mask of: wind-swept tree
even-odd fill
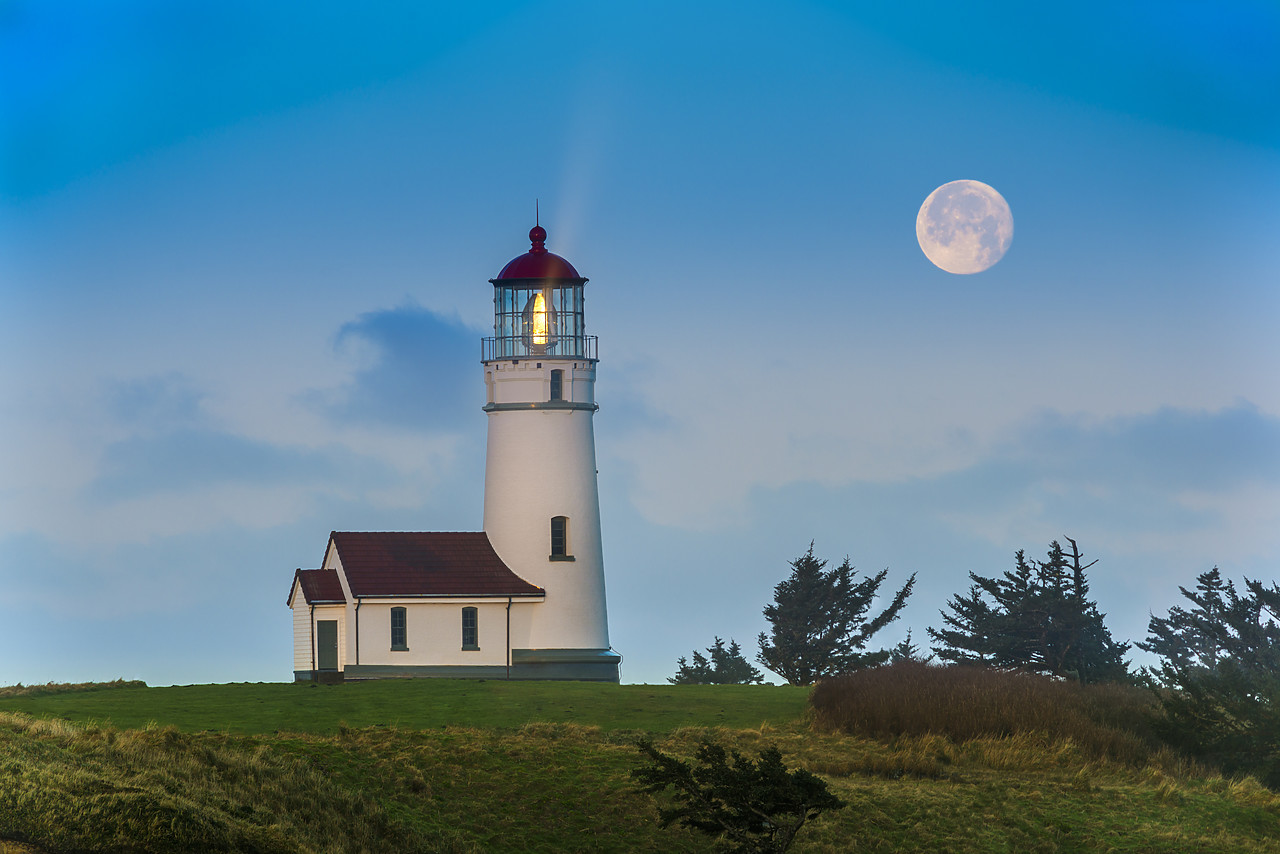
[[[1198,576],[1195,591],[1178,588],[1193,607],[1171,607],[1167,617],[1150,617],[1148,639],[1137,646],[1161,657],[1160,666],[1144,671],[1164,706],[1165,718],[1156,722],[1166,739],[1229,772],[1242,771],[1257,774],[1271,789],[1280,788],[1280,587],[1246,579],[1243,594],[1215,568]]]
[[[868,620],[868,613],[889,570],[856,580],[856,574],[848,559],[832,570],[826,570],[827,561],[816,558],[812,541],[807,552],[791,563],[792,574],[774,587],[774,603],[764,607],[764,615],[771,625],[770,633],[760,633],[758,661],[794,685],[810,685],[816,680],[884,663],[890,656],[890,650],[864,651],[872,636],[897,618],[914,586],[914,573],[882,612]]]
[[[740,645],[732,638],[728,648],[720,637],[716,635],[713,645],[707,648],[708,657],[695,650],[692,654],[692,664],[684,655],[678,659],[678,669],[676,675],[668,678],[668,682],[675,684],[754,684],[764,681],[761,672],[750,664],[742,654]]]
[[[1045,561],[1028,560],[1021,549],[1015,555],[1015,568],[999,577],[984,577],[970,572],[971,585],[967,594],[954,596],[947,604],[951,612],[942,611],[943,629],[927,629],[939,659],[955,663],[982,663],[997,667],[1019,668],[1056,676],[1074,678],[1084,682],[1125,681],[1130,678],[1124,656],[1130,644],[1114,642],[1095,603],[1090,600],[1086,571],[1098,561],[1084,564],[1077,542],[1065,537],[1072,548],[1069,554],[1054,540]]]

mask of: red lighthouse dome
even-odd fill
[[[573,266],[565,259],[545,249],[546,231],[539,224],[530,230],[531,250],[509,261],[493,281],[511,279],[578,279],[582,278]]]

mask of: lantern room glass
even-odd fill
[[[525,279],[521,280],[499,280],[494,282],[494,337],[484,339],[484,360],[534,357],[595,358],[595,338],[584,335],[583,279],[548,280]]]

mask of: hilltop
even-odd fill
[[[265,851],[709,851],[709,841],[684,830],[658,828],[652,799],[636,792],[628,773],[640,762],[634,739],[648,733],[668,752],[688,754],[706,738],[750,754],[776,744],[788,765],[819,773],[850,806],[806,828],[793,850],[800,852],[991,851],[1280,852],[1280,798],[1250,779],[1229,781],[1158,750],[1140,763],[1097,756],[1077,743],[1040,732],[956,741],[937,734],[881,739],[815,731],[807,713],[807,689],[764,686],[658,686],[422,680],[311,687],[305,684],[217,685],[153,688],[131,685],[0,698],[0,838],[29,841],[47,852],[85,850]]]

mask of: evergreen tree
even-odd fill
[[[731,639],[727,651],[721,639],[716,636],[714,645],[709,650],[718,684],[757,684],[763,681],[763,674],[744,658],[739,643]]]
[[[1183,596],[1196,606],[1190,611],[1174,605],[1166,618],[1150,617],[1148,640],[1136,644],[1139,648],[1156,654],[1165,660],[1159,670],[1148,670],[1149,674],[1173,674],[1195,670],[1214,670],[1222,658],[1228,657],[1229,633],[1225,630],[1229,609],[1228,600],[1240,601],[1233,582],[1224,582],[1218,567],[1198,575],[1195,593],[1179,587]]]
[[[887,570],[855,581],[855,571],[847,559],[836,568],[826,572],[827,561],[815,558],[812,542],[807,552],[791,563],[792,574],[774,587],[774,603],[764,607],[764,615],[771,624],[771,632],[759,635],[760,651],[757,660],[795,685],[808,685],[819,679],[884,663],[890,657],[890,651],[863,652],[871,637],[897,618],[914,586],[914,573],[885,609],[871,620],[867,619],[870,607],[887,575]]]
[[[714,680],[714,672],[707,658],[701,653],[695,650],[692,654],[693,660],[691,665],[683,655],[677,661],[678,667],[676,675],[667,679],[670,684],[712,684]]]
[[[931,655],[924,657],[918,645],[914,643],[910,628],[905,639],[891,649],[888,663],[893,664],[905,661],[910,661],[925,664],[932,662],[935,656]]]
[[[941,612],[944,628],[940,629],[927,628],[927,632],[932,639],[943,647],[934,647],[934,651],[945,661],[960,664],[992,664],[994,659],[993,649],[995,642],[992,633],[997,629],[998,613],[983,598],[981,589],[974,583],[966,596],[956,595],[946,603],[953,613]],[[1016,555],[1021,562],[1023,553],[1019,551]],[[971,580],[978,577],[970,573]]]
[[[763,675],[743,657],[739,643],[732,639],[727,649],[723,640],[716,635],[713,645],[707,648],[710,659],[697,651],[692,652],[693,661],[691,665],[684,655],[678,659],[678,669],[676,675],[668,678],[668,682],[675,684],[752,684],[763,682]]]
[[[1245,579],[1245,593],[1238,593],[1232,582],[1223,580],[1217,567],[1198,576],[1195,592],[1178,588],[1194,608],[1171,607],[1167,618],[1150,618],[1148,639],[1137,646],[1161,657],[1161,664],[1145,673],[1161,700],[1166,716],[1157,723],[1166,739],[1229,772],[1255,773],[1272,789],[1280,789],[1280,624],[1280,588]]]
[[[1015,555],[1015,568],[999,577],[984,577],[970,572],[971,585],[967,595],[955,595],[947,604],[951,612],[942,611],[943,629],[927,629],[940,659],[955,663],[979,663],[1002,668],[1017,668],[1090,682],[1129,680],[1129,673],[1123,657],[1130,644],[1114,642],[1104,623],[1104,616],[1090,599],[1086,571],[1097,562],[1084,564],[1076,541],[1066,538],[1072,549],[1067,554],[1056,540],[1051,544],[1046,561],[1028,560],[1021,549]]]

